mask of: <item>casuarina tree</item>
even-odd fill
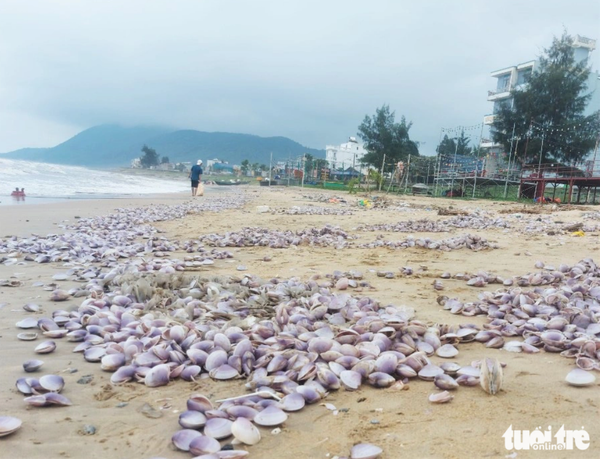
[[[140,159],[141,164],[144,168],[148,168],[158,165],[159,161],[159,156],[154,149],[150,148],[146,145],[144,145],[141,150],[144,154]]]
[[[594,147],[600,124],[600,112],[585,116],[584,112],[589,98],[587,82],[591,70],[586,61],[577,62],[574,55],[573,38],[565,32],[559,39],[555,37],[551,46],[545,50],[527,84],[511,91],[514,99],[512,106],[502,106],[494,120],[492,134],[494,141],[501,143],[508,152],[513,138],[519,138],[517,156],[524,162],[539,162],[558,161],[574,165],[581,163]]]
[[[417,143],[411,140],[409,136],[409,131],[413,122],[407,122],[403,115],[399,124],[395,122],[395,112],[391,112],[388,105],[384,105],[376,110],[375,116],[366,116],[361,124],[358,128],[358,135],[363,141],[367,152],[363,157],[361,161],[378,169],[381,168],[385,154],[385,166],[384,171],[388,172],[392,171],[396,163],[400,161],[406,161],[409,155],[418,156],[419,154]]]

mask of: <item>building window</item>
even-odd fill
[[[508,75],[503,75],[499,77],[498,78],[497,88],[497,92],[504,92],[509,91],[510,81],[510,74],[506,74]]]
[[[517,85],[519,85],[528,83],[532,73],[532,71],[530,68],[528,69],[519,70],[517,80]]]

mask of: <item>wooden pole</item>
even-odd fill
[[[386,156],[384,152],[383,159],[380,173],[381,179],[379,183],[379,187],[378,191],[380,192],[382,187],[383,181],[383,177],[385,162],[385,158]]]

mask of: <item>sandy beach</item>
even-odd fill
[[[431,284],[443,274],[490,272],[505,278],[536,272],[536,260],[556,267],[563,263],[572,265],[586,258],[598,259],[598,232],[594,230],[580,237],[555,229],[579,222],[594,225],[596,221],[583,216],[596,210],[591,207],[545,207],[530,214],[531,206],[508,202],[447,200],[422,197],[386,196],[370,208],[357,204],[365,196],[312,189],[245,187],[232,193],[243,193],[247,200],[243,207],[215,212],[191,213],[182,218],[150,223],[169,241],[186,241],[251,227],[295,231],[335,224],[353,238],[345,248],[300,246],[278,249],[266,247],[230,247],[233,257],[191,270],[192,274],[228,276],[254,275],[266,280],[296,277],[305,281],[318,274],[322,282],[335,271],[360,271],[371,287],[345,293],[373,298],[381,303],[414,308],[415,318],[427,324],[474,324],[481,329],[488,321],[485,316],[467,317],[445,311],[437,300],[441,294],[465,302],[477,301],[482,293],[503,288],[495,283],[478,289],[457,278],[443,279],[443,290],[436,291]],[[450,404],[431,404],[427,397],[437,390],[432,382],[412,378],[404,390],[376,389],[365,384],[355,391],[333,390],[321,403],[331,403],[340,411],[336,415],[318,402],[290,415],[278,434],[261,427],[262,439],[257,445],[244,447],[252,458],[330,458],[347,456],[355,443],[371,443],[383,448],[382,459],[411,458],[597,457],[600,446],[600,410],[599,385],[578,388],[565,384],[565,376],[574,366],[574,360],[549,352],[530,354],[491,349],[478,342],[461,343],[455,361],[464,366],[484,357],[497,358],[505,364],[503,390],[493,397],[478,387],[458,387]],[[0,440],[0,458],[190,458],[190,453],[175,451],[170,438],[179,429],[178,418],[191,394],[203,393],[213,401],[246,393],[244,379],[218,382],[206,377],[191,383],[178,379],[163,387],[150,388],[134,382],[113,386],[110,374],[73,351],[76,343],[57,338],[57,350],[41,358],[32,351],[43,339],[20,341],[15,323],[26,317],[50,317],[55,309],[75,310],[85,298],[71,298],[64,302],[51,302],[49,293],[35,283],[51,283],[53,274],[67,271],[61,262],[42,264],[26,260],[20,252],[17,264],[0,264],[0,279],[19,280],[21,286],[0,288],[0,403],[0,415],[20,417],[24,425],[15,433]],[[89,217],[107,215],[119,208],[185,204],[192,199],[184,193],[147,198],[61,202],[40,206],[8,206],[1,209],[0,238],[62,233],[65,226]],[[415,238],[445,239],[469,234],[479,236],[498,248],[476,251],[465,249],[444,251],[413,247],[396,249],[358,247],[381,239],[395,241],[406,239],[411,233],[360,229],[361,225],[391,224],[422,219],[441,221],[456,213],[475,211],[506,221],[509,226],[480,229],[454,227],[448,232],[412,233]],[[502,436],[510,425],[515,429],[553,428],[584,429],[589,433],[591,446],[586,451],[521,451],[509,457]],[[18,377],[60,374],[66,382],[63,394],[72,401],[72,406],[43,408],[28,407],[14,385]],[[46,363],[39,372],[27,374],[22,369],[23,361],[39,357]],[[339,214],[315,215],[285,213],[294,207],[330,210]],[[82,284],[71,279],[57,282],[65,291]],[[22,310],[26,303],[37,303],[43,308],[38,314]],[[167,252],[170,259],[184,259],[186,251]],[[198,200],[217,199],[222,193],[208,193]],[[394,278],[379,277],[377,272],[394,272]],[[94,435],[86,434],[86,425],[95,427]],[[402,268],[411,266],[413,274],[402,274]],[[269,206],[268,212],[260,213],[256,206]],[[429,358],[438,364],[444,360],[434,355]],[[154,409],[149,415],[146,403]]]

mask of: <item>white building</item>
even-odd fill
[[[499,110],[503,106],[513,107],[513,96],[511,91],[523,88],[527,83],[532,72],[536,70],[539,64],[537,60],[532,60],[520,64],[508,67],[492,72],[491,76],[497,79],[495,90],[489,91],[487,100],[493,103],[493,109],[492,113],[484,116],[483,123],[493,129],[494,120]],[[594,112],[600,108],[600,75],[597,70],[591,72],[588,78],[587,85],[587,93],[591,95],[585,110],[584,114],[588,115]],[[576,62],[589,62],[590,55],[596,46],[596,40],[576,35],[573,42],[574,54]],[[490,140],[482,142],[481,147],[489,149],[491,151],[499,153],[503,150],[502,145],[493,142]]]
[[[349,141],[338,146],[330,145],[326,145],[326,159],[330,167],[334,169],[353,167],[357,165],[361,162],[363,156],[367,153],[362,144],[359,143],[355,137],[350,137]]]

